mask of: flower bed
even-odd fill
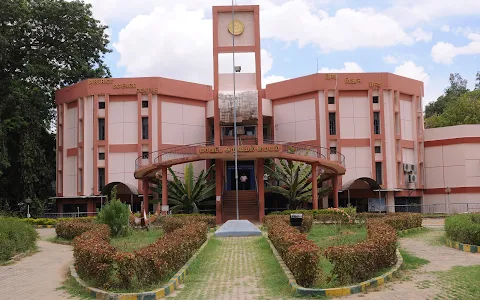
[[[16,218],[5,218],[1,217],[0,220],[0,261],[6,261],[10,259],[15,255],[35,248],[35,243],[38,236],[35,229]]]
[[[307,239],[306,235],[289,225],[287,216],[267,216],[265,219],[265,224],[268,228],[268,235],[273,244],[293,274],[298,283],[306,287],[312,286],[320,274],[319,263],[319,252],[320,250],[315,243]]]
[[[480,246],[480,213],[472,213],[470,214],[464,214],[454,215],[446,218],[445,223],[445,229],[447,237],[452,241],[471,245]]]
[[[93,229],[86,232],[75,238],[73,242],[74,249],[75,267],[81,278],[94,285],[109,290],[120,288],[125,289],[140,289],[160,282],[182,267],[194,253],[207,239],[207,225],[203,222],[190,221],[170,232],[152,244],[133,252],[119,252],[110,243],[110,229],[105,225],[94,225]]]
[[[396,246],[397,238],[395,229],[391,226],[382,221],[384,219],[372,220],[367,220],[367,239],[363,242],[354,245],[329,247],[325,251],[325,255],[330,262],[334,265],[333,273],[337,274],[339,281],[343,284],[362,281],[371,277],[378,271],[384,268],[392,266],[396,263]]]

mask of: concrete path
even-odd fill
[[[70,263],[73,257],[73,252],[71,246],[56,244],[41,240],[37,242],[39,252],[31,256],[26,257],[11,265],[5,266],[0,266],[0,298],[12,300],[26,300],[30,299],[34,300],[46,300],[67,299],[71,296],[63,291],[57,291],[56,289],[61,286]],[[41,239],[54,235],[54,229],[37,229]]]

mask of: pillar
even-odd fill
[[[162,206],[167,206],[168,204],[168,192],[167,171],[167,167],[162,167]],[[162,215],[166,215],[167,213],[167,211],[162,211]]]
[[[223,160],[217,159],[216,158],[215,165],[215,174],[216,194],[215,192],[216,198],[216,223],[221,225],[222,221],[222,190],[223,164]]]
[[[312,196],[313,210],[318,210],[318,195],[317,170],[317,166],[316,164],[312,164]]]
[[[263,218],[265,214],[265,203],[264,182],[263,178],[264,172],[264,159],[257,159],[257,175],[258,193],[259,213],[259,221],[263,223]]]
[[[87,216],[94,216],[96,211],[95,206],[95,198],[91,198],[87,200]]]
[[[145,177],[142,181],[143,197],[143,209],[146,215],[148,215],[148,208],[149,204],[148,200],[149,188],[149,183],[147,179]]]
[[[333,176],[332,180],[333,196],[333,207],[337,208],[339,207],[338,190],[338,176]]]

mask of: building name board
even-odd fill
[[[337,75],[335,74],[325,74],[325,79],[328,80],[336,79],[337,77]]]
[[[158,88],[137,88],[136,92],[140,94],[149,94],[147,93],[157,94],[158,92]]]
[[[380,82],[369,82],[369,87],[374,88],[380,88],[380,84],[381,86]]]
[[[125,89],[136,88],[136,84],[134,83],[128,83],[124,84],[115,84],[113,85],[113,89]]]
[[[359,78],[355,79],[349,78],[345,78],[344,83],[347,84],[354,84],[361,83],[361,80]]]
[[[279,152],[280,150],[280,146],[278,145],[265,145],[261,146],[237,146],[237,152],[250,152],[254,153],[263,152]],[[235,151],[235,146],[208,146],[204,147],[199,147],[197,150],[199,154],[222,153],[234,153]]]
[[[113,79],[109,78],[103,78],[101,79],[88,79],[88,85],[107,84],[111,84],[113,83]]]

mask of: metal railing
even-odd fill
[[[428,214],[452,214],[463,213],[480,212],[480,203],[439,203],[435,204],[416,204],[394,205],[386,205],[386,212],[414,212]]]
[[[97,212],[72,212],[70,213],[46,213],[39,217],[37,218],[54,218],[52,219],[61,218],[70,218],[85,217],[96,216]]]

